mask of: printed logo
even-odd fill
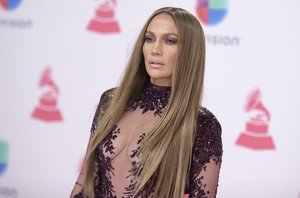
[[[30,19],[15,18],[12,16],[6,15],[2,15],[2,17],[0,13],[0,27],[15,29],[21,29],[23,30],[27,29],[31,29],[33,26],[33,21]],[[6,11],[12,11],[18,8],[21,3],[22,0],[0,0],[0,7],[1,7]]]
[[[251,114],[246,124],[246,130],[241,133],[235,144],[253,149],[261,150],[266,149],[274,150],[275,148],[274,144],[271,137],[268,133],[269,124],[271,116],[268,110],[266,109],[261,101],[261,93],[259,89],[254,89],[248,97],[245,108],[245,112]]]
[[[34,118],[44,121],[48,122],[57,121],[62,121],[62,117],[60,112],[58,108],[57,107],[57,103],[59,92],[58,86],[56,85],[52,79],[51,74],[51,70],[48,66],[44,71],[41,76],[39,84],[39,87],[44,89],[46,90],[42,95],[40,98],[38,106],[35,108],[31,116]]]
[[[3,175],[7,167],[8,159],[9,144],[7,142],[0,140],[0,176]]]
[[[0,186],[0,196],[1,198],[5,197],[10,198],[16,198],[18,197],[18,193],[17,189],[9,187],[4,186]]]
[[[228,1],[226,0],[198,0],[197,2],[196,11],[198,16],[203,23],[207,25],[215,25],[219,23],[223,20],[227,13],[228,5]]]
[[[17,8],[21,2],[21,0],[0,0],[0,4],[5,10],[9,10],[9,11],[13,10]]]
[[[114,17],[117,4],[116,0],[106,0],[105,2],[101,4],[99,8],[96,9],[96,16],[92,19],[88,25],[87,29],[98,33],[116,33],[120,32],[120,29],[118,23]]]

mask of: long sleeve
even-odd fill
[[[101,95],[100,100],[97,106],[95,114],[93,120],[90,132],[91,131],[86,152],[84,161],[83,166],[75,184],[71,193],[71,196],[69,197],[82,197],[81,193],[83,186],[84,181],[86,174],[85,170],[87,153],[89,152],[92,141],[91,140],[95,132],[99,118],[100,114],[103,114],[105,109],[105,105],[110,101],[113,96],[112,91],[113,93],[113,89],[110,89],[106,91]]]
[[[201,108],[199,113],[196,132],[195,136],[195,140],[193,148],[191,167],[189,178],[189,198],[212,198],[216,197],[217,191],[219,174],[221,165],[223,149],[222,147],[221,130],[221,125],[213,114],[205,108]]]

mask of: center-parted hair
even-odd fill
[[[148,18],[137,39],[128,62],[123,76],[118,87],[115,90],[114,96],[112,100],[105,105],[105,112],[100,117],[97,126],[96,132],[92,139],[92,143],[88,151],[86,166],[86,177],[84,183],[84,195],[90,197],[94,197],[94,191],[93,187],[94,177],[96,148],[108,134],[124,113],[133,100],[143,92],[150,78],[146,71],[143,54],[143,47],[145,40],[145,35],[149,24],[154,17],[161,14],[166,14],[172,17],[177,28],[178,32],[178,50],[172,75],[172,85],[170,100],[161,120],[147,135],[143,140],[140,151],[141,161],[143,167],[136,186],[136,193],[144,187],[151,177],[155,175],[154,197],[182,197],[184,193],[186,181],[189,171],[192,154],[192,149],[194,141],[194,135],[203,87],[205,60],[205,37],[201,26],[197,18],[187,11],[181,8],[171,7],[164,7],[157,10]]]

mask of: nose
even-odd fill
[[[162,55],[162,51],[160,43],[156,42],[157,43],[154,43],[152,50],[152,55],[157,55],[155,56],[159,55]]]

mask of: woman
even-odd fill
[[[146,22],[135,44],[124,75],[118,88],[108,90],[102,94],[93,122],[84,167],[74,187],[71,197],[170,197],[180,198],[187,194],[191,197],[215,197],[217,188],[222,154],[221,127],[214,115],[208,110],[200,105],[200,100],[203,87],[205,55],[205,41],[203,31],[197,19],[183,8],[165,7],[155,11]]]

